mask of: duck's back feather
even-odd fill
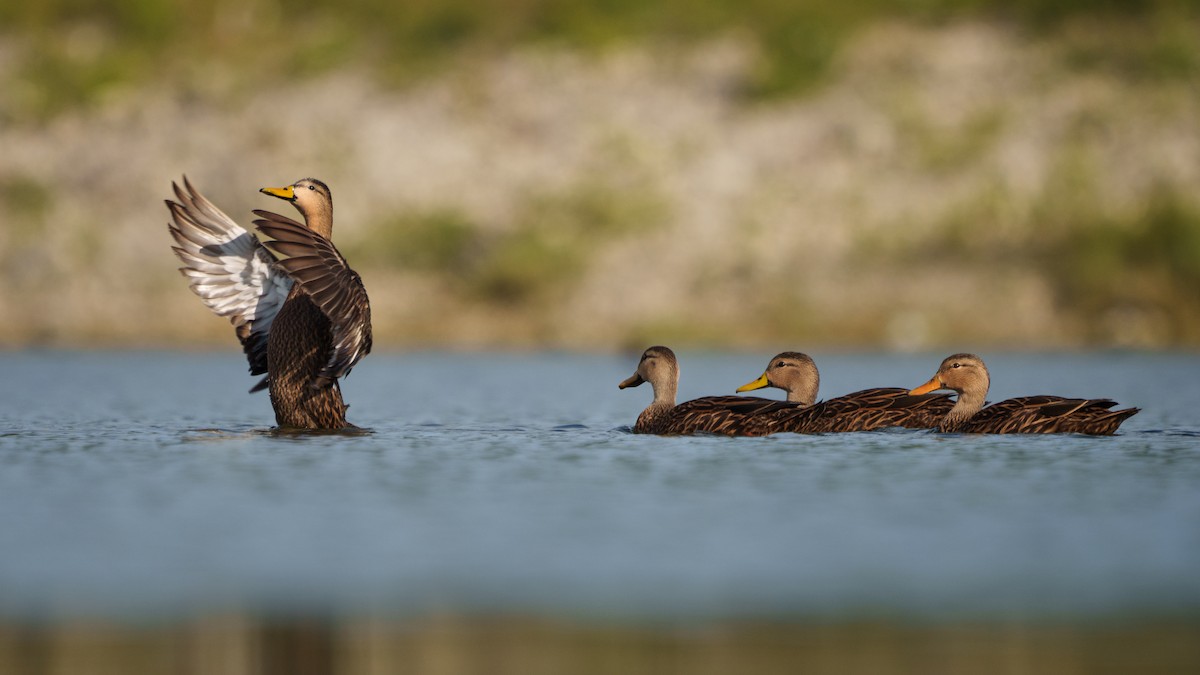
[[[734,436],[763,436],[778,431],[780,415],[800,407],[798,403],[752,397],[728,396],[710,396],[691,400],[661,411],[652,406],[640,416],[634,428],[635,432],[673,435],[688,434],[701,432]]]
[[[953,403],[948,394],[909,394],[908,390],[899,388],[871,388],[831,399],[787,413],[780,422],[780,430],[797,433],[817,433],[867,431],[891,427],[928,428],[935,426],[952,409]]]
[[[1118,403],[1110,399],[1081,399],[1047,395],[1013,397],[985,407],[965,421],[946,420],[938,429],[943,431],[973,433],[1077,433],[1093,435],[1109,435],[1115,432],[1122,422],[1141,410],[1137,408],[1111,410]]]

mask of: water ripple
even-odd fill
[[[1079,355],[1054,380],[1066,392],[1102,393],[1145,408],[1116,438],[945,435],[913,430],[739,439],[709,436],[663,438],[629,433],[646,395],[612,390],[629,363],[604,357],[491,359],[467,355],[370,358],[344,387],[362,431],[318,434],[276,432],[266,398],[245,396],[237,355],[203,357],[80,355],[57,361],[2,355],[5,373],[47,383],[39,399],[4,391],[0,445],[0,615],[194,613],[213,607],[292,610],[416,612],[436,609],[628,616],[854,616],[865,613],[929,616],[1122,616],[1200,611],[1200,467],[1195,384],[1170,379],[1196,369],[1192,357],[1120,361],[1163,387],[1142,389],[1128,371],[1111,372],[1104,355]],[[730,384],[714,374],[760,371],[759,358],[703,355],[688,358],[685,380],[700,393],[722,392]],[[509,397],[408,390],[404,381],[441,381],[456,367],[484,392],[527,378],[543,385]],[[886,357],[855,356],[827,365],[830,389],[851,388],[837,374],[858,366],[882,375],[884,381],[906,381]],[[1016,383],[1044,376],[1045,361],[1008,358],[1001,373]],[[575,374],[575,383],[550,376],[563,367]]]

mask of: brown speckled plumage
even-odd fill
[[[326,362],[328,347],[332,340],[331,321],[297,285],[276,318],[268,341],[269,392],[279,427],[305,429],[339,429],[347,426],[345,414],[347,407],[343,401],[339,386],[335,380],[324,386],[315,386],[315,375]]]
[[[1083,399],[1044,395],[1011,398],[984,407],[984,401],[990,385],[990,376],[983,360],[974,354],[959,353],[944,359],[934,377],[912,392],[917,393],[950,388],[958,393],[958,402],[936,427],[938,431],[964,433],[1028,433],[1032,434],[1071,433],[1094,435],[1112,435],[1124,421],[1138,412],[1139,408],[1112,410],[1118,403],[1110,399]]]
[[[795,405],[786,402],[752,397],[720,396],[710,396],[691,400],[668,408],[651,405],[640,414],[633,428],[634,433],[643,433],[665,435],[682,435],[702,432],[734,436],[763,436],[780,431],[779,425],[780,413],[795,409]]]
[[[619,384],[621,389],[650,382],[654,390],[654,401],[641,413],[632,429],[634,433],[673,435],[708,433],[736,436],[762,436],[778,431],[777,425],[780,415],[799,408],[799,404],[751,397],[725,396],[712,396],[699,398],[676,405],[675,400],[679,373],[677,359],[669,348],[655,345],[644,352],[634,375]]]
[[[178,245],[174,249],[185,265],[181,270],[191,281],[192,288],[212,310],[233,322],[251,365],[251,373],[268,375],[252,391],[268,387],[278,426],[301,429],[339,429],[350,427],[338,383],[372,347],[370,308],[363,283],[330,241],[332,229],[332,197],[326,184],[309,177],[284,188],[264,188],[262,192],[291,202],[304,217],[304,224],[272,212],[255,210],[261,241],[231,220],[196,191],[184,177],[184,190],[173,184],[178,201],[167,201],[173,221],[168,225]]]
[[[873,388],[826,400],[784,416],[779,421],[779,431],[798,433],[819,433],[869,431],[892,427],[915,428],[929,428],[937,424],[953,405],[948,395],[910,395],[907,390],[896,388]]]
[[[786,391],[789,401],[800,403],[803,407],[777,414],[774,422],[776,430],[797,433],[818,433],[864,431],[893,427],[928,428],[937,424],[954,405],[947,394],[931,394],[911,395],[908,390],[897,388],[875,388],[863,390],[817,403],[815,402],[819,385],[819,371],[810,356],[797,352],[784,352],[772,358],[763,374],[757,379],[737,389],[738,393],[770,386]]]

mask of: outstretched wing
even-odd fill
[[[372,343],[371,322],[369,301],[360,277],[352,269],[330,241],[304,225],[284,216],[263,210],[254,210],[258,217],[253,223],[267,239],[262,244],[279,257],[277,262],[331,321],[333,345],[327,361],[318,376],[319,385],[326,385],[347,374],[358,361],[371,350]]]
[[[198,192],[184,175],[182,188],[173,181],[172,186],[177,201],[165,200],[173,220],[167,225],[177,245],[172,248],[184,265],[179,271],[189,279],[189,286],[215,314],[229,318],[248,358],[251,375],[267,373],[267,338],[273,320],[287,298],[293,282],[252,234],[235,222]],[[251,391],[265,387],[265,380]]]

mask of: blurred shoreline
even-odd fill
[[[631,40],[596,53],[555,46],[522,46],[475,58],[397,88],[354,65],[263,82],[221,62],[143,87],[115,87],[93,104],[30,121],[13,112],[0,127],[0,203],[8,221],[0,233],[0,347],[235,345],[229,324],[209,314],[175,271],[162,201],[182,173],[235,220],[248,224],[252,208],[291,209],[255,190],[315,175],[331,184],[337,209],[335,239],[371,294],[377,344],[384,348],[613,350],[660,342],[693,347],[758,349],[783,343],[858,349],[935,350],[968,343],[980,349],[1191,348],[1200,343],[1200,93],[1186,53],[1181,74],[1149,75],[1104,56],[1110,28],[1041,34],[998,22],[964,20],[935,25],[880,20],[854,33],[832,56],[822,83],[788,96],[748,102],[743,94],[761,67],[761,48],[738,32],[688,45]],[[13,59],[0,59],[0,82],[20,79]],[[1200,33],[1191,19],[1179,22],[1182,34]]]
[[[5,673],[95,675],[137,672],[146,675],[220,672],[229,675],[262,673],[366,675],[376,673],[612,673],[795,673],[883,674],[890,673],[1047,673],[1185,673],[1200,669],[1200,625],[1195,621],[1143,621],[1083,623],[1036,622],[958,623],[744,621],[685,625],[639,625],[543,620],[526,617],[465,617],[448,615],[416,620],[356,619],[275,619],[222,614],[189,621],[142,626],[84,619],[46,626],[0,622],[0,670]]]

